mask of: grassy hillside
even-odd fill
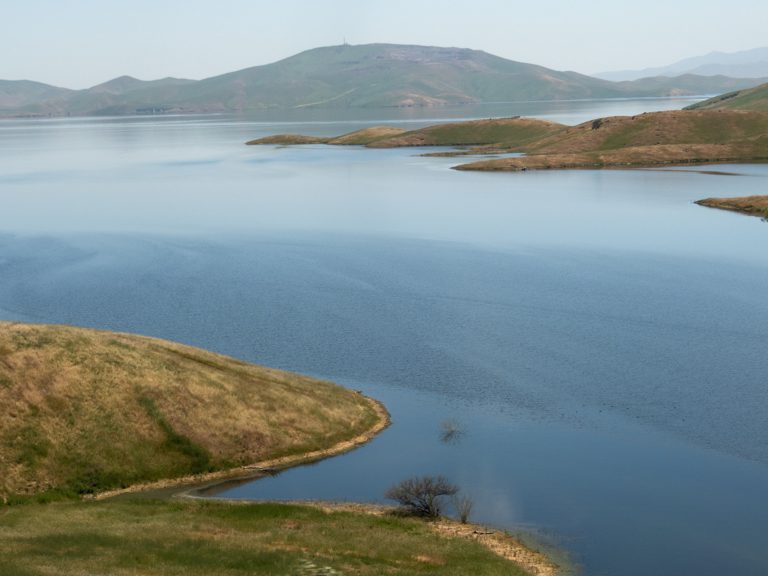
[[[564,130],[566,126],[546,121],[526,118],[501,118],[499,119],[476,120],[435,125],[411,131],[384,126],[369,128],[334,137],[321,138],[291,134],[274,135],[247,142],[248,145],[291,144],[310,144],[321,143],[337,145],[363,145],[373,148],[417,147],[430,146],[470,146],[521,147],[547,136]]]
[[[329,139],[327,143],[334,145],[369,145],[374,142],[385,139],[391,138],[402,135],[406,132],[404,129],[385,126],[377,126],[359,130],[334,138]]]
[[[552,136],[538,140],[525,148],[526,153],[571,153],[615,150],[632,146],[674,145],[687,144],[720,144],[751,139],[768,133],[768,114],[742,112],[666,111],[665,112],[647,113],[631,117],[625,116],[603,118],[590,121],[557,133]]]
[[[504,171],[517,171],[531,169],[612,168],[752,162],[768,162],[768,114],[759,112],[735,111],[668,111],[629,117],[614,117],[598,119],[563,130],[511,150],[528,153],[526,157],[485,160],[457,166],[458,170]]]
[[[368,147],[385,148],[411,146],[463,146],[484,145],[507,146],[524,146],[545,136],[559,133],[565,126],[547,121],[525,118],[503,118],[442,124],[404,133],[395,137],[380,139],[370,143]]]
[[[528,574],[521,567],[495,554],[475,539],[440,536],[432,524],[417,520],[279,504],[232,504],[176,500],[172,502],[134,501],[85,503],[79,502],[0,508],[0,576],[41,576],[53,574],[138,574],[149,576],[307,575],[415,575],[456,576],[470,574],[481,576],[521,576]],[[553,565],[539,557],[540,569],[533,573],[548,576],[555,573]],[[499,534],[494,541],[503,543],[505,537]]]
[[[698,110],[647,113],[631,117],[611,117],[597,119],[572,127],[535,119],[515,118],[454,122],[386,136],[386,127],[365,130],[334,138],[318,138],[295,135],[278,135],[255,140],[248,144],[292,144],[315,143],[340,144],[364,144],[372,148],[447,146],[464,148],[429,154],[440,156],[456,156],[512,152],[525,153],[523,157],[490,159],[456,166],[460,170],[501,171],[519,171],[531,169],[614,168],[753,162],[768,162],[768,113],[747,111]]]
[[[195,83],[195,80],[182,79],[169,77],[150,81],[145,81],[129,76],[121,76],[90,88],[86,91],[94,94],[99,93],[104,93],[116,95],[125,94],[129,92],[151,88],[181,86]]]
[[[15,109],[30,105],[36,105],[40,103],[49,103],[42,106],[53,106],[55,102],[65,99],[74,91],[41,83],[23,80],[16,81],[0,80],[0,114],[7,110],[10,114]]]
[[[372,429],[382,419],[376,405],[363,396],[326,382],[257,366],[187,346],[144,337],[59,326],[30,325],[0,322],[0,502],[38,493],[84,494],[138,483],[230,468],[276,457],[325,449]]]
[[[677,95],[718,93],[758,85],[760,80],[701,76],[663,77],[616,83],[572,72],[552,70],[541,66],[509,60],[478,50],[390,44],[344,45],[312,49],[274,63],[249,68],[193,82],[169,78],[148,83],[124,76],[87,90],[69,91],[50,99],[33,98],[18,100],[1,112],[5,114],[71,114],[88,115],[131,114],[149,112],[239,112],[268,109],[315,107],[328,108],[437,106],[484,102],[504,102]]]
[[[293,145],[316,144],[347,145],[368,145],[379,140],[395,137],[405,133],[403,129],[385,126],[377,126],[358,130],[335,137],[323,137],[309,136],[298,134],[278,134],[265,137],[246,142],[247,145]]]
[[[768,112],[768,84],[763,84],[754,88],[736,91],[721,95],[688,107],[689,110],[705,110],[709,109],[742,110],[757,111]]]

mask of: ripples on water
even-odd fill
[[[364,117],[304,125],[222,118],[0,122],[0,317],[132,331],[187,342],[257,362],[330,378],[381,398],[392,409],[394,425],[368,446],[345,456],[230,490],[228,497],[378,499],[390,484],[412,474],[446,473],[474,497],[477,520],[538,529],[569,550],[590,574],[763,574],[768,572],[764,489],[768,475],[767,395],[763,364],[768,337],[766,225],[759,220],[701,208],[690,203],[704,196],[753,194],[763,192],[768,171],[764,166],[724,167],[753,177],[739,178],[671,171],[476,174],[451,172],[452,159],[414,157],[412,151],[341,148],[245,148],[242,141],[270,132],[340,133],[365,124]],[[607,104],[583,103],[538,112],[569,115],[573,121],[608,115]],[[460,422],[462,433],[455,443],[440,440],[445,421]],[[640,112],[647,101],[621,103],[627,113]]]

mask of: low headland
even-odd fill
[[[26,498],[45,499],[92,494],[151,483],[233,470],[262,461],[324,452],[380,430],[388,421],[384,408],[376,401],[342,387],[295,374],[257,366],[195,348],[145,337],[62,326],[48,326],[1,322],[0,335],[0,503]]]
[[[393,514],[393,509],[362,505],[239,503],[188,497],[168,498],[192,485],[301,464],[348,450],[370,439],[389,424],[389,414],[380,403],[361,394],[324,381],[259,366],[184,345],[141,336],[70,327],[0,322],[0,552],[2,573],[31,575],[57,573],[220,574],[408,574],[555,575],[559,568],[545,556],[504,532],[451,521],[429,522]],[[164,486],[180,487],[160,495]]]
[[[435,125],[416,130],[385,134],[385,127],[378,127],[373,132],[359,131],[338,137],[316,140],[315,143],[363,145],[370,148],[417,147],[460,147],[460,149],[429,154],[436,156],[487,156],[520,153],[524,156],[490,158],[454,166],[458,170],[489,171],[513,171],[564,169],[602,169],[655,168],[717,164],[768,162],[768,112],[746,110],[681,110],[594,119],[576,126],[567,126],[542,120],[523,118],[488,119]],[[304,144],[307,137],[293,135],[280,135],[249,141],[249,145],[268,144]]]
[[[748,215],[761,217],[768,220],[768,195],[757,195],[756,196],[725,198],[709,198],[696,201],[695,203],[702,206],[737,212]]]

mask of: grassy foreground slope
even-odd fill
[[[695,104],[686,109],[692,110],[718,109],[737,110],[747,110],[768,112],[768,84],[762,84],[762,85],[752,88],[726,93]]]
[[[330,383],[257,366],[195,348],[151,338],[68,327],[0,322],[0,503],[26,495],[45,493],[84,494],[151,481],[231,468],[271,458],[324,450],[371,430],[381,423],[382,409],[370,399]]]
[[[522,576],[528,573],[515,564],[493,553],[477,541],[446,537],[437,533],[430,523],[388,515],[378,516],[281,504],[230,504],[217,502],[132,500],[100,502],[73,502],[0,508],[0,576],[25,576],[59,574],[140,574],[145,576],[306,575],[437,575]],[[536,574],[555,574],[554,566],[544,561]]]

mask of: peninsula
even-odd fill
[[[187,346],[139,336],[65,327],[0,322],[0,502],[43,498],[47,499],[91,494],[164,480],[221,472],[277,458],[321,452],[333,453],[335,447],[360,437],[369,438],[384,427],[389,419],[380,403],[333,384],[290,373],[257,366]]]
[[[181,344],[140,336],[70,327],[0,322],[0,554],[3,574],[48,574],[52,565],[57,573],[126,573],[222,576],[239,573],[260,574],[453,574],[555,576],[558,566],[514,538],[501,532],[449,521],[429,522],[392,515],[389,509],[362,505],[239,503],[184,497],[168,499],[169,492],[151,489],[171,485],[192,484],[289,466],[340,453],[372,438],[390,422],[382,404],[335,384],[251,364]]]
[[[699,205],[714,208],[736,212],[748,215],[761,217],[768,220],[768,195],[755,195],[755,196],[724,198],[709,198],[696,201],[695,203]]]
[[[518,171],[548,169],[580,169],[669,167],[727,163],[768,162],[768,113],[748,110],[683,110],[640,114],[635,116],[598,118],[575,126],[568,126],[530,118],[489,119],[441,124],[410,131],[379,127],[330,138],[312,138],[311,143],[363,145],[370,148],[387,148],[407,146],[458,147],[462,149],[428,154],[442,156],[482,156],[518,153],[522,156],[486,159],[456,166],[456,170],[497,171]],[[279,135],[250,141],[249,145],[270,144],[308,144],[307,136]]]

